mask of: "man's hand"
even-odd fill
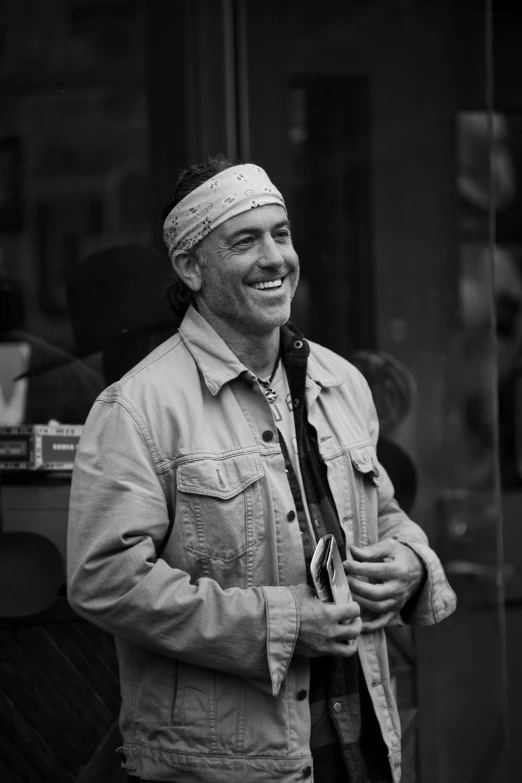
[[[363,619],[363,632],[373,631],[387,625],[397,612],[403,608],[407,601],[419,587],[425,576],[424,566],[413,550],[391,538],[386,538],[373,545],[362,547],[351,546],[351,552],[354,560],[345,561],[344,565],[354,600],[360,605],[361,609],[371,613],[376,619]]]
[[[356,653],[356,645],[348,645],[347,642],[355,639],[360,635],[362,628],[362,622],[359,616],[361,610],[355,600],[342,605],[324,603],[316,598],[313,590],[306,585],[302,584],[297,586],[296,590],[300,609],[300,626],[299,633],[295,648],[295,654],[310,657],[322,657],[326,656],[349,657]]]

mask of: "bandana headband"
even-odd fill
[[[226,169],[193,190],[171,210],[164,222],[163,237],[171,260],[193,247],[215,228],[227,220],[256,207],[274,204],[280,205],[286,210],[284,200],[281,194],[271,182],[263,169],[253,164],[243,164]]]

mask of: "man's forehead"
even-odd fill
[[[253,208],[236,216],[230,218],[215,229],[215,233],[220,233],[224,237],[230,237],[238,232],[252,230],[266,230],[272,228],[277,225],[284,225],[289,223],[286,211],[281,205],[272,204]]]

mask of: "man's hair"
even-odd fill
[[[162,222],[164,222],[171,210],[191,192],[205,182],[221,172],[238,164],[223,154],[219,154],[215,156],[208,156],[204,162],[193,165],[181,172],[174,189],[170,196],[163,202],[161,212]],[[167,295],[168,301],[176,316],[181,320],[185,314],[189,306],[194,300],[193,293],[178,276],[174,271],[173,276],[167,286]],[[197,255],[200,251],[198,243],[189,251]]]

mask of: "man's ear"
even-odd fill
[[[173,266],[175,271],[181,280],[186,284],[188,288],[195,292],[199,291],[202,283],[201,274],[201,265],[195,253],[188,252],[177,255],[172,261]]]

